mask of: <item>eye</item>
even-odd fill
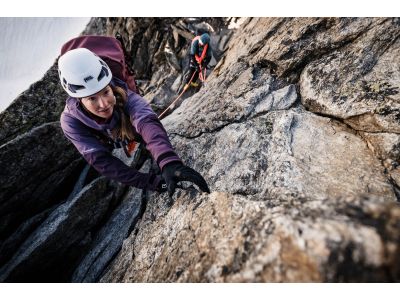
[[[109,90],[107,90],[109,89],[105,90],[104,95],[108,95],[109,94]]]
[[[96,100],[96,98],[95,97],[91,97],[88,99],[92,102],[95,102]]]

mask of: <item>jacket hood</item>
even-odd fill
[[[84,112],[82,105],[78,98],[68,97],[66,101],[66,105],[63,113],[68,114],[77,119],[83,123],[87,126],[97,130],[106,131],[104,130],[110,129],[110,130],[116,127],[120,120],[119,113],[113,108],[113,113],[110,121],[106,123],[102,124],[98,123]],[[127,87],[125,83],[115,78],[109,84],[113,86],[116,85],[120,86],[125,89],[126,92],[128,92]]]

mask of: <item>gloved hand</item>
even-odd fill
[[[167,185],[164,179],[161,179],[156,188],[156,191],[159,193],[163,193],[167,191]]]
[[[205,180],[198,172],[191,168],[182,164],[181,162],[171,162],[164,166],[162,172],[162,176],[166,183],[169,196],[171,197],[174,193],[178,182],[185,181],[189,181],[195,184],[199,187],[201,191],[205,192],[210,193],[209,188]]]
[[[198,63],[195,61],[190,61],[190,68],[196,69],[197,72],[199,68],[199,67]]]

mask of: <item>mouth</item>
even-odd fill
[[[109,112],[112,107],[111,106],[105,109],[99,110],[97,111],[100,113],[105,113]]]

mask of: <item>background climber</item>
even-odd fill
[[[198,85],[197,81],[199,77],[199,72],[206,69],[212,57],[212,50],[210,44],[210,37],[208,33],[204,33],[204,34],[197,36],[193,39],[191,43],[189,65],[189,70],[186,74],[184,78],[185,85],[184,87],[186,90],[189,86],[189,84],[195,87],[199,86]]]

